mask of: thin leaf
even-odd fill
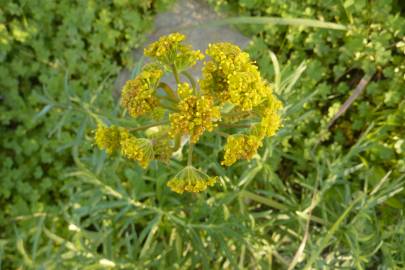
[[[47,104],[49,105],[44,106],[42,110],[33,117],[32,121],[36,121],[40,118],[42,117],[47,113],[53,108],[53,105],[51,104]]]
[[[346,30],[347,28],[346,26],[339,24],[317,20],[310,19],[292,18],[268,17],[247,17],[241,16],[239,17],[232,17],[228,18],[209,21],[209,22],[205,21],[196,25],[191,26],[194,27],[208,27],[225,25],[232,24],[253,24],[276,25],[280,25],[299,26],[321,28],[335,30]]]
[[[270,50],[269,49],[269,54],[272,61],[275,75],[275,91],[278,95],[280,93],[281,81],[281,77],[280,66],[276,55]]]

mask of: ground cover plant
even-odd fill
[[[1,97],[2,167],[1,172],[0,269],[354,269],[403,269],[405,264],[403,204],[404,159],[403,128],[403,23],[400,2],[374,1],[315,2],[314,1],[211,1],[230,14],[249,17],[236,17],[224,23],[250,23],[243,30],[254,38],[248,51],[259,67],[260,77],[265,77],[273,94],[284,106],[277,112],[283,124],[273,136],[264,138],[259,149],[228,166],[225,158],[228,135],[252,132],[245,124],[258,124],[260,117],[246,122],[236,117],[226,131],[213,126],[200,129],[181,118],[181,101],[163,83],[158,92],[163,101],[151,98],[150,79],[146,88],[132,87],[163,72],[173,72],[172,66],[166,67],[158,46],[151,46],[147,54],[158,59],[158,68],[142,63],[129,64],[129,48],[140,43],[152,15],[165,1],[83,1],[50,3],[48,13],[33,1],[3,4],[0,15],[2,58],[1,75]],[[192,135],[196,137],[191,159],[192,165],[210,176],[218,176],[213,186],[195,189],[196,185],[167,185],[186,165]],[[118,126],[132,129],[130,133],[154,142],[161,130],[154,128],[140,132],[152,121],[162,121],[169,125],[162,149],[152,142],[153,155],[145,155],[138,140],[110,140],[106,134],[120,135]],[[132,66],[132,78],[127,83],[120,102],[111,96],[112,82],[119,66]],[[318,21],[275,20],[293,26],[274,26],[275,19],[267,18],[266,25],[258,24],[257,15],[320,19],[341,24],[335,26]],[[186,99],[195,96],[193,80],[179,71],[180,89]],[[342,116],[337,111],[357,86],[362,92]],[[178,64],[190,64],[201,56],[185,47],[186,56]],[[135,89],[144,89],[142,99],[132,99],[139,96]],[[204,120],[218,120],[217,113],[211,114]],[[219,109],[222,118],[227,112],[227,105]],[[237,106],[249,110],[249,104],[241,102]],[[176,146],[176,138],[180,133],[184,139]],[[76,16],[84,10],[90,13],[85,16]],[[168,107],[165,114],[157,107]],[[312,28],[318,25],[328,29]]]
[[[151,28],[153,15],[167,6],[171,1],[162,0],[120,1],[15,1],[1,0],[0,5],[0,157],[0,268],[12,269],[29,262],[35,262],[35,255],[25,262],[23,254],[16,252],[16,240],[24,242],[28,232],[37,221],[32,216],[60,213],[60,205],[66,197],[61,188],[64,184],[64,170],[74,165],[71,148],[78,143],[78,131],[83,119],[82,115],[74,114],[71,104],[65,102],[66,108],[57,108],[49,102],[46,106],[40,96],[45,94],[55,101],[69,101],[69,94],[74,93],[78,99],[88,99],[105,86],[111,87],[117,73],[123,67],[131,66],[131,49],[140,45],[144,39],[144,32]],[[110,102],[110,92],[103,90],[104,103]],[[24,219],[24,215],[30,217],[26,222],[15,222]]]

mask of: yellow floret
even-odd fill
[[[224,160],[220,163],[223,165],[230,166],[238,160],[243,159],[249,160],[257,153],[257,149],[262,145],[261,139],[259,137],[252,135],[241,135],[237,134],[239,135],[234,135],[228,136],[226,144],[224,148],[225,151],[224,156]]]
[[[171,113],[169,117],[171,130],[169,134],[173,137],[177,135],[190,135],[190,139],[192,143],[196,143],[201,135],[206,131],[212,131],[216,126],[215,122],[219,121],[220,117],[220,112],[219,107],[215,106],[212,97],[206,96],[197,97],[192,95],[183,99],[178,103],[177,108],[179,112]]]
[[[178,173],[175,177],[168,181],[167,186],[173,191],[177,193],[190,192],[196,193],[197,192],[201,192],[205,190],[210,186],[213,186],[217,181],[217,177],[210,177],[201,171],[191,166],[187,166]]]

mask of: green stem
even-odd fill
[[[193,143],[190,142],[189,146],[188,159],[188,166],[192,166],[192,159],[193,147]]]
[[[158,87],[162,89],[166,93],[168,97],[174,101],[178,101],[178,97],[177,96],[171,87],[167,84],[163,82],[161,82]]]
[[[168,96],[164,96],[156,95],[159,99],[170,102],[171,103],[176,103],[177,105],[177,101],[172,99],[172,98]]]
[[[180,81],[177,69],[175,65],[173,63],[172,68],[173,74],[177,84],[180,84]]]
[[[168,104],[163,104],[165,103],[160,102],[159,106],[168,110],[172,111],[176,111],[178,110],[174,107]]]
[[[162,121],[164,122],[159,122],[153,123],[146,125],[141,126],[134,128],[129,128],[128,130],[132,131],[136,131],[148,129],[148,128],[157,126],[164,125],[170,123],[167,121]]]
[[[192,75],[188,72],[186,71],[182,71],[184,72],[181,72],[190,82],[195,93],[197,90],[197,84],[195,80]]]
[[[180,135],[176,135],[174,140],[175,140],[174,150],[173,151],[175,152],[180,148],[181,144],[181,137]]]

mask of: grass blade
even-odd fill
[[[346,209],[344,212],[337,220],[328,231],[325,236],[321,241],[318,248],[313,252],[312,253],[304,269],[312,269],[312,264],[316,261],[318,257],[327,246],[335,233],[346,218],[357,203],[364,198],[364,194],[361,196],[359,196],[354,200],[352,202]]]
[[[239,17],[233,17],[215,20],[209,22],[205,22],[194,25],[191,27],[202,27],[217,26],[231,24],[237,25],[238,24],[253,24],[276,25],[281,25],[300,26],[320,28],[335,30],[346,30],[347,28],[346,26],[339,24],[317,20],[312,19],[292,18],[268,17],[257,17],[241,16]]]
[[[247,198],[266,205],[273,208],[284,211],[289,210],[287,209],[289,208],[284,205],[269,198],[266,198],[255,194],[245,190],[243,190],[240,192],[240,196]]]
[[[279,94],[280,93],[281,81],[281,77],[280,66],[277,57],[274,53],[274,52],[270,50],[269,53],[270,57],[272,61],[275,75],[275,92]]]

